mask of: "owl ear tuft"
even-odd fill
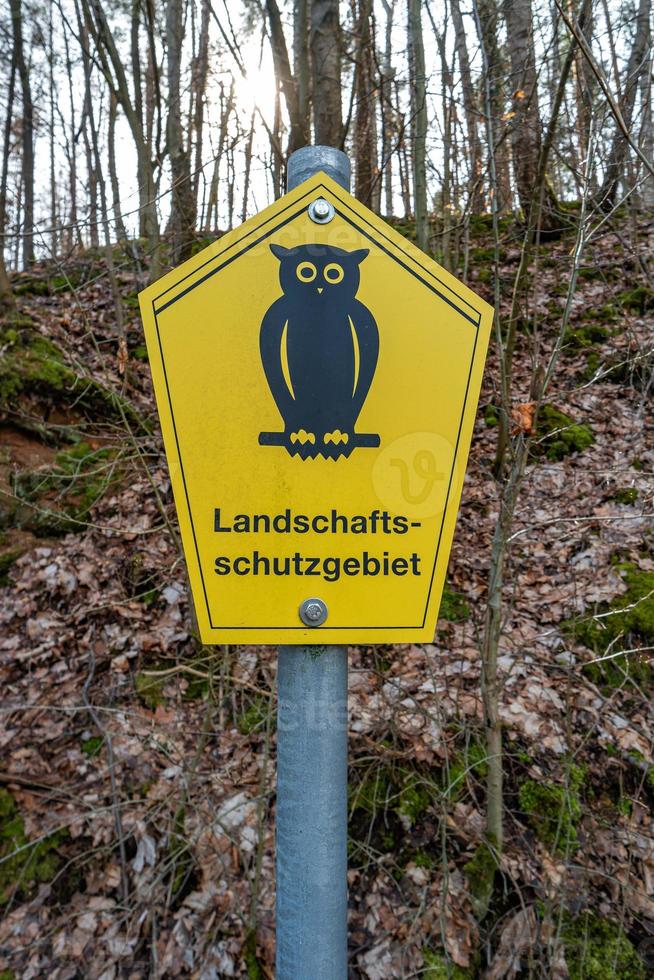
[[[369,249],[360,249],[354,251],[350,253],[350,258],[355,261],[357,265],[361,263],[369,254]]]
[[[270,244],[270,249],[272,252],[280,261],[290,257],[293,255],[295,250],[286,248],[283,246],[274,244]]]

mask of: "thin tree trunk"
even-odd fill
[[[3,136],[2,166],[0,178],[0,310],[11,310],[15,308],[15,300],[6,267],[5,244],[5,239],[7,220],[7,194],[11,131],[14,106],[16,71],[15,49],[12,53],[7,96],[7,105]]]
[[[245,222],[247,215],[247,211],[250,183],[252,155],[255,115],[256,110],[252,112],[245,148],[244,173],[244,185],[241,216],[241,222]]]
[[[297,109],[300,131],[300,146],[308,145],[311,141],[310,86],[309,45],[309,0],[294,0],[293,45],[293,52],[294,72],[297,94]]]
[[[354,90],[355,108],[355,129],[354,136],[355,158],[355,194],[357,199],[368,206],[373,206],[373,195],[378,182],[376,116],[376,88],[374,78],[374,50],[371,27],[372,7],[372,0],[358,0],[356,32],[357,38]]]
[[[194,239],[196,211],[195,196],[190,173],[190,154],[184,140],[181,109],[181,59],[183,35],[184,0],[167,0],[166,18],[167,50],[168,110],[167,134],[172,183],[171,206],[172,256],[174,263],[182,262],[190,256]]]
[[[424,251],[428,251],[429,239],[427,208],[426,159],[427,114],[426,91],[426,74],[420,0],[408,0],[408,44],[410,59],[412,159],[414,194],[414,210],[416,226],[416,235],[418,246]]]
[[[455,49],[459,63],[468,145],[468,158],[470,178],[469,188],[470,208],[471,212],[477,214],[483,211],[484,203],[481,142],[479,136],[479,126],[480,114],[471,72],[464,23],[459,0],[450,0],[455,36]]]
[[[196,213],[198,206],[199,183],[202,171],[204,108],[206,93],[208,70],[209,35],[210,13],[211,9],[209,0],[202,0],[202,10],[198,51],[193,73],[193,96],[194,100],[193,123],[195,135],[195,141],[194,172],[192,176],[193,196],[196,203]]]
[[[55,258],[58,250],[57,217],[57,191],[55,157],[55,93],[54,70],[54,33],[53,8],[51,5],[49,13],[48,33],[49,53],[48,61],[49,75],[49,154],[50,176],[50,198],[51,254]]]
[[[641,73],[646,70],[649,63],[649,53],[651,41],[650,19],[651,13],[651,0],[640,0],[636,18],[634,38],[627,66],[623,94],[620,105],[623,118],[627,129],[631,129],[633,121],[634,111]],[[627,151],[627,142],[619,128],[616,128],[610,150],[604,178],[598,197],[599,201],[604,208],[609,209],[614,205],[619,184],[623,174]]]
[[[392,151],[393,123],[394,115],[392,103],[392,83],[394,72],[392,65],[392,37],[394,5],[386,0],[382,0],[383,5],[386,16],[384,38],[384,50],[380,74],[380,92],[382,131],[382,142],[381,157],[383,169],[382,177],[384,185],[385,214],[389,218],[393,213],[393,155]]]
[[[34,134],[33,107],[29,69],[26,61],[23,36],[22,0],[10,0],[14,49],[17,68],[21,85],[22,99],[22,176],[23,190],[22,221],[23,243],[23,261],[26,268],[34,263]]]
[[[339,12],[338,0],[313,0],[311,7],[311,48],[313,79],[313,105],[315,140],[317,144],[342,148],[343,138],[341,64]]]
[[[531,0],[503,0],[511,68],[510,82],[512,94],[510,128],[516,189],[523,216],[527,219],[532,202],[541,147],[541,125],[538,101],[538,90],[533,32]],[[557,227],[559,223],[556,198],[550,184],[546,181],[544,187],[544,203],[541,225],[545,228]]]
[[[115,128],[117,113],[117,103],[114,92],[110,92],[107,141],[108,166],[112,195],[112,204],[116,234],[119,241],[125,243],[127,239],[127,234],[122,215],[122,208],[119,183],[117,174],[115,150]]]

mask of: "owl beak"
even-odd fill
[[[319,294],[322,294],[324,287],[316,287]]]

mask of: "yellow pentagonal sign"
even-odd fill
[[[325,175],[320,173],[144,290],[140,299],[152,375],[200,633],[204,643],[333,643],[429,641],[433,638],[463,481],[492,318],[488,305]],[[328,618],[318,627],[304,625],[299,608],[311,597],[324,602]]]

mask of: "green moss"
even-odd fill
[[[646,286],[641,285],[631,289],[623,291],[616,297],[618,302],[626,309],[642,316],[654,308],[654,290]]]
[[[84,441],[56,454],[53,466],[32,471],[22,471],[13,475],[13,488],[16,498],[26,505],[15,517],[16,523],[30,528],[40,535],[51,536],[80,530],[80,522],[87,520],[91,509],[119,476],[114,464],[115,450],[106,448],[93,449]]]
[[[81,742],[81,749],[84,754],[91,758],[98,756],[103,748],[104,742],[102,736],[93,736]]]
[[[499,423],[499,411],[497,407],[491,403],[492,404],[487,405],[484,411],[484,420],[487,427],[496,427]]]
[[[540,839],[548,848],[563,853],[576,850],[579,846],[576,827],[581,816],[581,804],[580,791],[584,776],[584,769],[571,763],[568,767],[568,785],[562,785],[549,781],[538,782],[531,779],[524,781],[519,787],[519,800],[520,808],[527,818],[530,825]]]
[[[443,592],[439,612],[439,619],[454,622],[460,622],[467,621],[470,617],[470,609],[468,604],[460,593],[455,592],[447,582],[446,583]]]
[[[463,751],[457,754],[449,766],[443,770],[443,781],[442,790],[448,799],[453,800],[457,799],[463,791],[468,776],[472,775],[483,779],[487,773],[486,747],[479,741],[474,740],[467,743]]]
[[[0,980],[15,980],[15,974],[13,970],[9,969],[0,970]]]
[[[265,975],[258,958],[256,948],[256,936],[255,931],[250,929],[247,933],[243,947],[243,958],[246,968],[248,980],[265,980]]]
[[[62,351],[54,344],[33,329],[16,331],[14,323],[7,331],[0,329],[0,344],[3,348],[3,355],[0,359],[0,408],[5,407],[15,410],[15,400],[23,394],[65,404],[74,403],[94,416],[99,415],[104,418],[122,419],[123,413],[135,427],[142,431],[150,431],[151,426],[149,422],[141,420],[129,402],[91,377],[78,375],[65,361]]]
[[[430,869],[434,867],[434,858],[426,851],[419,848],[408,857],[407,863],[412,862],[415,866]]]
[[[261,695],[255,698],[244,713],[240,717],[237,724],[241,734],[246,735],[264,726],[267,718],[269,708],[268,699]]]
[[[638,498],[638,490],[634,487],[625,487],[617,490],[613,495],[611,499],[618,503],[633,506],[636,502]]]
[[[140,672],[135,675],[134,680],[135,690],[139,699],[149,710],[154,711],[164,701],[163,690],[165,679]]]
[[[398,766],[392,767],[378,766],[362,780],[350,788],[350,808],[374,817],[381,813],[391,812],[398,817],[402,817],[411,824],[417,822],[426,812],[438,790],[435,783],[431,784],[428,778],[415,769]]]
[[[537,427],[537,439],[532,449],[535,455],[545,455],[549,460],[558,461],[571,454],[581,452],[594,443],[595,439],[591,427],[587,424],[574,422],[571,417],[557,409],[552,405],[547,403],[542,405],[538,416]]]
[[[144,345],[139,345],[132,349],[130,353],[132,358],[141,362],[148,362],[148,358],[147,347]]]
[[[645,980],[647,973],[645,964],[632,944],[618,923],[602,919],[590,912],[584,912],[575,919],[567,918],[562,932],[562,936],[570,980]]]
[[[64,829],[31,844],[25,832],[24,821],[12,796],[5,789],[0,789],[0,907],[5,904],[15,895],[21,900],[29,898],[39,883],[49,882],[55,877],[63,862],[58,850],[63,842],[68,838],[68,832]]]
[[[569,327],[565,332],[563,340],[566,347],[576,350],[588,349],[594,345],[603,343],[610,335],[609,329],[605,326],[598,323],[592,322],[584,326],[573,329]]]
[[[472,980],[476,975],[476,971],[468,968],[464,969],[455,964],[442,952],[429,949],[423,949],[423,968],[420,974],[421,980]]]
[[[11,567],[23,552],[23,548],[10,548],[0,554],[0,587],[5,586],[9,584],[9,572]]]
[[[463,869],[467,877],[470,896],[473,909],[478,920],[482,920],[488,912],[494,888],[495,875],[498,868],[498,864],[492,848],[484,841],[477,848],[472,859],[465,864]]]
[[[626,592],[616,597],[608,604],[602,604],[582,620],[571,620],[564,624],[564,631],[599,656],[603,655],[608,649],[617,653],[621,647],[626,649],[649,648],[654,647],[654,572],[643,570],[633,563],[621,563],[614,566],[627,586]],[[584,665],[583,671],[593,682],[616,688],[624,683],[625,675],[632,677],[638,683],[648,685],[654,678],[654,672],[648,658],[618,656],[609,660]]]

